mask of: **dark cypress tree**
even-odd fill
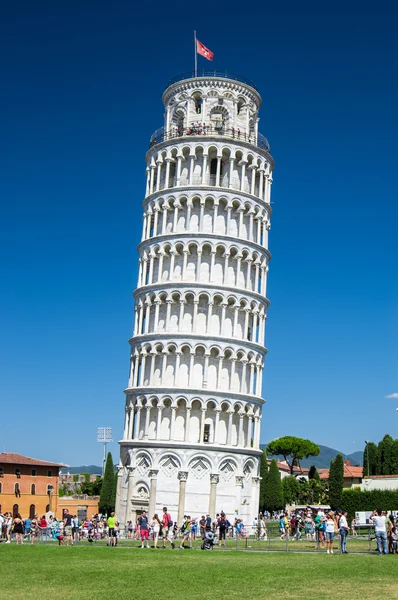
[[[369,456],[370,475],[375,475],[380,474],[378,471],[378,449],[375,443],[371,442],[366,446],[368,446],[366,451]]]
[[[336,509],[341,507],[342,499],[342,495],[344,483],[344,461],[343,457],[340,453],[336,455],[335,459],[330,462],[329,479],[329,503],[332,509]]]
[[[393,459],[394,441],[390,434],[386,434],[383,438],[378,445],[378,474],[383,475],[387,475],[394,474],[392,469],[394,460]]]
[[[260,475],[261,479],[260,484],[260,492],[259,503],[260,511],[264,513],[265,507],[264,502],[266,485],[268,473],[268,463],[266,455],[263,450],[260,460]]]
[[[265,509],[271,512],[284,508],[283,493],[280,473],[275,459],[271,461],[271,462],[266,481],[266,485],[264,499],[264,503]]]
[[[108,515],[114,510],[115,506],[114,493],[114,467],[111,453],[109,452],[107,456],[106,464],[105,469],[101,491],[99,505],[99,509],[100,513]]]
[[[315,466],[313,465],[312,465],[309,470],[308,475],[308,479],[320,479],[319,474]]]
[[[392,474],[398,474],[398,439],[395,439],[393,443],[392,454],[392,462],[391,466],[392,470]]]

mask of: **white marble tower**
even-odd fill
[[[273,162],[267,140],[258,132],[260,96],[252,82],[230,74],[214,73],[202,76],[182,75],[169,82],[163,95],[165,126],[153,134],[146,157],[147,175],[142,237],[139,247],[139,276],[135,296],[135,323],[133,336],[130,340],[130,375],[126,395],[126,414],[118,477],[116,513],[123,524],[145,508],[151,516],[166,504],[174,520],[181,522],[184,513],[198,516],[223,510],[231,519],[237,514],[249,523],[258,513],[260,440],[262,375],[266,350],[264,343],[267,306],[266,288],[269,259],[268,239]]]

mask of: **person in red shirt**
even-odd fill
[[[172,532],[173,522],[170,515],[167,510],[167,507],[163,507],[162,528],[163,544],[162,548],[166,548],[166,541],[170,542],[172,549],[174,549],[175,545],[172,539]]]

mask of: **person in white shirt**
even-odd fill
[[[346,549],[346,542],[347,536],[349,529],[347,519],[347,511],[342,511],[338,522],[340,537],[340,544],[341,552],[344,553],[348,553]]]
[[[386,527],[386,516],[382,515],[382,511],[379,509],[372,512],[369,518],[373,523],[375,528],[375,532],[377,544],[378,552],[380,554],[385,553],[383,554],[388,554],[387,536]]]

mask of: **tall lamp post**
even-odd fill
[[[106,449],[107,443],[113,442],[112,435],[112,428],[108,427],[98,427],[97,430],[97,442],[103,443],[104,445],[104,451],[102,469],[102,475],[104,475],[105,466],[106,458]]]
[[[369,458],[368,447],[369,441],[365,440],[366,449],[367,459],[367,473],[369,479]]]

